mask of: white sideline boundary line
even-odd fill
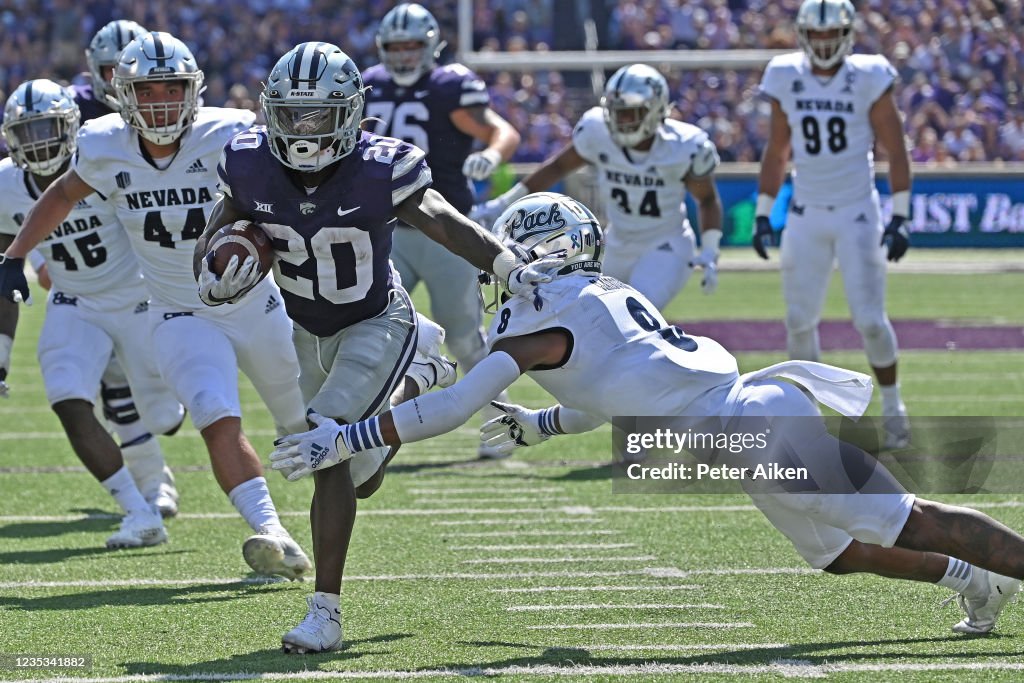
[[[677,644],[625,645],[582,645],[574,646],[570,645],[563,648],[556,646],[550,646],[555,649],[594,651],[624,651],[628,652],[637,651],[679,652],[696,651],[723,650],[789,649],[792,645],[784,643],[717,643],[715,644],[695,644],[689,645]]]
[[[650,591],[701,590],[704,585],[690,584],[675,584],[677,585],[661,586],[654,585],[648,586],[641,586],[637,585],[625,586],[598,585],[592,586],[552,586],[517,588],[506,588],[488,589],[487,592],[506,594],[541,593],[554,592],[609,592]]]
[[[615,623],[593,624],[549,624],[524,627],[529,630],[609,630],[632,629],[661,629],[668,628],[679,629],[718,628],[722,629],[743,628],[755,628],[755,624],[748,622],[647,622],[643,623]]]
[[[646,562],[656,560],[657,556],[649,555],[642,556],[612,557],[572,557],[538,558],[519,557],[507,558],[489,558],[462,560],[460,564],[472,564],[476,565],[487,564],[549,564],[583,562]]]
[[[642,604],[583,604],[573,605],[569,604],[551,605],[520,605],[508,607],[505,611],[514,612],[565,611],[564,612],[598,610],[620,610],[627,609],[672,610],[710,609],[727,609],[725,605],[711,604],[659,604],[646,603]]]
[[[600,549],[624,549],[637,547],[636,543],[592,543],[560,544],[516,544],[464,545],[450,546],[449,550],[496,551],[537,550],[548,550],[552,549],[567,550],[585,549],[589,550]]]
[[[79,677],[35,678],[15,680],[10,683],[145,683],[209,681],[242,681],[247,680],[280,681],[295,680],[310,681],[351,680],[355,679],[402,680],[445,677],[450,678],[512,676],[532,676],[609,677],[671,675],[776,675],[799,678],[818,678],[834,673],[978,672],[983,671],[1024,671],[1024,662],[997,660],[982,662],[808,664],[779,660],[769,664],[701,664],[657,663],[596,666],[580,665],[515,665],[504,667],[479,667],[452,669],[392,670],[345,670],[260,673],[248,672],[197,672],[189,674],[141,674],[106,677]]]

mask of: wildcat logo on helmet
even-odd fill
[[[559,204],[550,204],[547,210],[541,209],[528,212],[524,209],[517,210],[508,223],[508,229],[513,239],[518,239],[540,229],[553,230],[564,228],[567,224],[560,212]]]

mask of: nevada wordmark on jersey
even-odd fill
[[[491,347],[500,339],[550,330],[563,330],[572,336],[569,354],[557,368],[531,370],[528,374],[564,405],[611,421],[615,415],[683,415],[690,404],[711,389],[732,384],[739,377],[735,358],[713,339],[689,335],[665,321],[660,312],[639,292],[614,278],[577,275],[558,278],[540,288],[545,303],[539,311],[525,297],[512,297],[497,311],[489,331],[488,343]]]
[[[182,310],[202,310],[206,308],[199,298],[191,266],[195,240],[202,234],[217,195],[216,165],[224,145],[234,134],[250,127],[255,119],[254,113],[242,110],[202,107],[193,125],[181,137],[179,151],[168,160],[154,160],[144,149],[138,136],[116,113],[87,122],[79,132],[79,149],[72,166],[79,176],[112,204],[128,235],[154,300]]]
[[[74,295],[106,295],[117,289],[133,290],[142,285],[141,274],[127,237],[117,220],[113,207],[96,195],[91,195],[76,206],[56,229],[39,243],[38,248],[46,261],[54,290]],[[40,195],[29,174],[7,158],[0,162],[0,195],[3,199],[0,215],[0,234],[16,235],[24,221],[25,217]],[[139,292],[133,291],[132,296],[137,299]]]
[[[888,61],[880,55],[849,55],[836,73],[827,79],[814,75],[805,53],[796,52],[773,58],[765,70],[761,84],[761,92],[777,101],[785,114],[792,133],[792,152],[794,167],[794,198],[802,204],[817,206],[844,206],[869,197],[874,189],[873,151],[874,135],[869,116],[871,107],[895,82],[898,74]]]
[[[612,139],[600,107],[594,107],[583,114],[573,132],[573,144],[579,156],[596,167],[600,197],[604,204],[610,241],[628,236],[655,239],[690,230],[685,204],[686,192],[684,181],[688,176],[701,177],[712,173],[718,164],[717,151],[705,132],[690,124],[667,118],[658,129],[651,149],[643,153],[618,146]]]
[[[392,286],[390,260],[395,207],[417,191],[431,185],[431,173],[419,148],[398,140],[362,132],[353,151],[333,165],[333,172],[311,194],[298,184],[295,173],[286,168],[272,155],[264,128],[256,128],[236,136],[225,148],[218,170],[222,191],[240,212],[250,216],[270,234],[277,258],[273,273],[284,297],[287,314],[305,330],[318,336],[329,336],[354,323],[378,315],[387,307]]]
[[[462,172],[463,163],[472,150],[474,139],[458,129],[451,121],[451,114],[455,109],[489,105],[489,95],[484,82],[472,71],[459,63],[434,68],[409,88],[396,85],[382,65],[376,65],[363,72],[364,84],[370,88],[366,95],[365,116],[376,119],[374,133],[401,139],[425,151],[433,179],[433,187],[460,212],[467,213],[473,202],[473,192],[469,182]]]

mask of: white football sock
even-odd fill
[[[973,565],[953,557],[949,557],[949,563],[943,577],[935,583],[941,586],[949,588],[958,593],[962,593],[966,592],[970,584],[975,573]]]
[[[256,477],[234,487],[228,495],[231,502],[254,531],[264,529],[283,532],[287,534],[282,525],[271,497],[264,477]]]
[[[127,467],[123,466],[117,472],[100,483],[117,502],[126,513],[138,510],[147,510],[151,508],[138,489]]]
[[[881,395],[883,408],[883,413],[888,412],[895,412],[902,404],[900,392],[900,386],[898,382],[891,385],[879,385],[879,390]]]
[[[340,603],[340,594],[321,592],[315,592],[314,596],[319,603],[335,610],[339,609]]]

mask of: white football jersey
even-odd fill
[[[527,374],[564,405],[610,420],[615,416],[677,416],[686,414],[686,408],[711,389],[734,384],[739,375],[735,358],[713,339],[689,335],[666,322],[659,311],[636,290],[613,278],[582,275],[561,276],[539,289],[545,302],[538,312],[529,298],[513,296],[497,311],[488,333],[489,347],[501,339],[555,329],[567,330],[573,339],[568,356],[558,368],[531,371]]]
[[[233,135],[252,126],[256,116],[247,110],[201,107],[196,120],[181,138],[181,146],[168,167],[162,170],[144,152],[138,134],[116,113],[88,121],[80,130],[74,169],[84,181],[108,199],[129,236],[154,300],[182,310],[202,310],[206,308],[198,296],[198,287],[192,273],[192,261],[195,241],[202,233],[218,195],[216,169],[223,147]]]
[[[45,259],[54,290],[70,295],[113,295],[115,290],[124,289],[136,300],[143,278],[127,237],[117,219],[113,207],[94,193],[78,204],[52,233],[39,243],[37,248]],[[0,160],[0,195],[3,199],[0,210],[0,234],[16,235],[40,193],[27,172],[8,159]]]
[[[800,203],[821,206],[841,206],[850,204],[871,195],[874,189],[873,144],[874,134],[869,117],[870,108],[895,82],[898,73],[883,56],[854,54],[847,57],[837,73],[826,81],[812,74],[810,62],[802,51],[773,58],[766,67],[760,87],[763,93],[778,101],[787,118],[792,134],[792,153],[794,169],[794,200]]]
[[[601,107],[594,107],[583,114],[572,134],[574,149],[583,159],[596,167],[599,192],[604,208],[610,241],[635,238],[652,239],[690,230],[685,204],[686,192],[684,181],[688,176],[703,177],[713,172],[718,163],[717,151],[705,132],[691,124],[668,119],[659,127],[651,149],[645,152],[624,149],[614,143],[608,130]]]

